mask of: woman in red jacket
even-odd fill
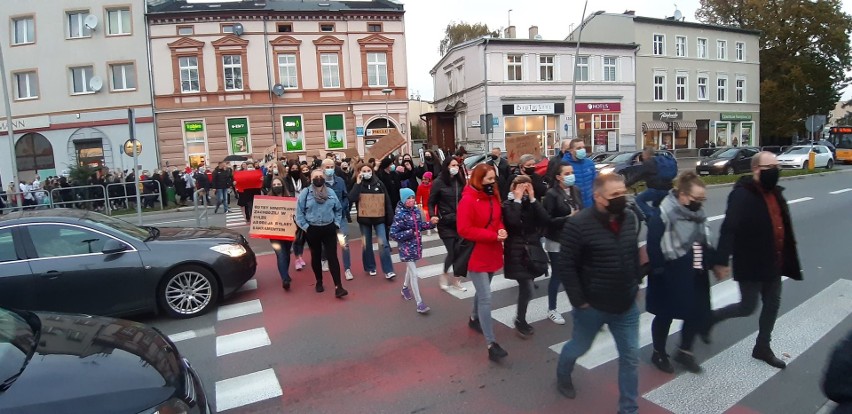
[[[471,280],[475,289],[474,305],[469,324],[471,328],[485,335],[489,359],[495,362],[506,356],[507,352],[497,344],[494,335],[491,313],[491,296],[490,283],[494,273],[503,267],[503,242],[507,237],[502,218],[501,205],[494,167],[486,164],[479,164],[472,170],[469,186],[465,188],[457,209],[457,229],[460,237],[475,243],[468,265],[467,277]]]

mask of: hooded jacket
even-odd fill
[[[421,234],[422,230],[432,228],[431,224],[423,218],[422,213],[416,206],[410,208],[405,206],[405,204],[402,200],[397,206],[393,221],[390,228],[390,238],[398,242],[400,260],[404,262],[412,262],[422,259],[422,241]]]
[[[468,272],[495,272],[503,267],[503,243],[497,239],[498,230],[505,228],[503,223],[501,205],[496,195],[489,195],[468,185],[464,189],[457,210],[457,230],[460,237],[475,243],[468,267]]]
[[[573,168],[576,179],[575,185],[579,188],[582,197],[583,205],[589,207],[594,206],[593,189],[593,184],[597,174],[593,161],[587,158],[580,160],[575,159],[570,152],[566,152],[562,160],[569,163]]]

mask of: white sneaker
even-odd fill
[[[345,272],[345,279],[348,280],[353,280],[354,278],[354,277],[350,269],[346,269]]]
[[[463,286],[459,280],[457,279],[455,279],[451,285],[452,288],[463,292],[467,291],[467,288]]]
[[[322,263],[322,271],[324,272],[328,272],[329,270],[328,260],[324,260],[320,263]]]
[[[386,279],[390,280],[396,277],[396,274],[394,272],[390,272],[385,275]]]
[[[555,323],[559,325],[564,325],[566,322],[564,318],[562,317],[560,313],[555,310],[549,310],[548,313],[548,318]]]

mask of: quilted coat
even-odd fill
[[[390,238],[398,242],[399,257],[402,262],[412,262],[422,259],[422,244],[421,231],[425,229],[432,229],[432,224],[424,220],[422,211],[416,207],[409,208],[404,205],[404,202],[400,201],[397,206],[393,221],[390,228]]]

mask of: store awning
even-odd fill
[[[678,122],[674,122],[674,128],[678,130],[684,130],[697,129],[697,125],[696,122],[692,121],[676,121]]]
[[[651,131],[668,130],[669,128],[668,123],[660,121],[652,121],[650,122],[643,122],[642,127],[643,131]]]

